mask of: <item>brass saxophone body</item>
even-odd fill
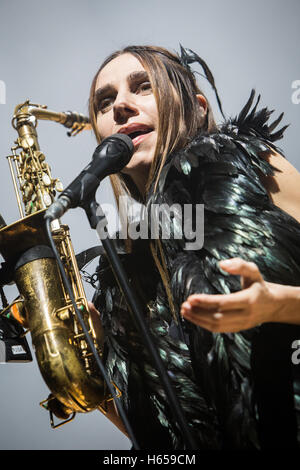
[[[87,117],[74,113],[58,113],[47,110],[45,106],[36,105],[27,101],[16,107],[12,123],[19,134],[8,160],[18,203],[21,219],[14,223],[0,230],[0,247],[4,259],[15,263],[15,282],[20,294],[17,303],[22,306],[24,324],[31,331],[32,342],[40,371],[44,380],[51,391],[50,398],[40,403],[50,411],[51,426],[55,428],[52,413],[66,420],[61,424],[73,418],[76,412],[88,412],[98,408],[108,399],[107,387],[97,367],[75,314],[73,306],[63,284],[58,266],[50,248],[45,228],[44,213],[54,200],[56,192],[63,190],[60,180],[52,178],[50,168],[39,146],[36,128],[38,118],[56,121],[71,129],[69,135],[73,135],[90,126]],[[74,298],[100,356],[103,337],[95,331],[88,307],[68,228],[57,220],[52,223],[52,233],[67,275],[72,287]]]

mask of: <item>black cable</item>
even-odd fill
[[[141,312],[141,308],[137,299],[133,293],[122,264],[118,256],[113,240],[110,239],[106,224],[106,218],[101,206],[94,200],[90,200],[82,207],[85,209],[91,228],[97,229],[98,235],[102,243],[117,281],[124,295],[127,304],[132,314],[134,321],[142,336],[150,354],[157,372],[164,387],[165,391],[170,403],[170,407],[174,417],[179,425],[188,449],[197,451],[197,447],[189,428],[179,401],[173,389],[167,373],[152,336]],[[98,228],[99,222],[104,236],[101,238]]]
[[[84,321],[78,308],[68,279],[62,262],[53,239],[51,228],[51,220],[48,218],[46,218],[46,228],[49,241],[60,270],[64,285],[72,302],[77,317],[86,338],[88,344],[90,348],[98,366],[103,376],[111,394],[115,400],[115,403],[120,415],[127,430],[132,443],[135,450],[139,450],[138,444],[134,435],[127,417],[121,404],[116,396],[114,389],[111,384],[101,360],[88,331],[85,325]]]

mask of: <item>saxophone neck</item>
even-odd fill
[[[44,120],[53,121],[61,124],[71,130],[66,134],[69,136],[73,136],[84,130],[91,130],[91,125],[88,117],[80,113],[68,111],[64,112],[57,112],[47,109],[48,106],[32,103],[28,100],[23,103],[16,106],[12,122],[13,127],[22,135],[28,133],[28,127],[35,129],[37,125],[37,120]],[[35,136],[36,132],[34,132]]]

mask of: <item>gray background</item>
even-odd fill
[[[63,0],[40,1],[0,0],[0,79],[6,83],[6,104],[0,104],[0,168],[1,212],[7,223],[12,223],[19,218],[6,158],[17,135],[11,124],[14,107],[29,98],[36,103],[45,104],[54,111],[75,110],[86,114],[90,82],[102,60],[113,51],[129,44],[156,44],[175,50],[179,50],[179,43],[198,52],[206,61],[213,72],[226,115],[234,116],[246,101],[253,86],[262,96],[262,104],[276,110],[274,117],[284,110],[284,123],[292,124],[280,145],[290,162],[300,171],[299,147],[298,143],[299,131],[300,105],[292,103],[292,82],[300,79],[299,35],[300,0],[251,0],[235,0],[207,2],[192,0],[139,1]],[[50,428],[47,414],[38,403],[48,395],[48,390],[40,377],[35,359],[31,364],[0,364],[0,449],[127,449],[131,446],[128,440],[98,412],[77,415],[75,421],[55,431]],[[53,122],[39,122],[38,129],[40,145],[52,169],[53,176],[60,177],[65,186],[74,178],[90,159],[96,143],[91,131],[71,139],[67,137],[65,128]],[[63,221],[70,227],[76,253],[98,243],[97,234],[91,231],[84,213],[78,208],[66,214]],[[112,192],[108,182],[104,181],[97,193],[98,203],[112,202]],[[217,104],[209,87],[200,80],[214,108]],[[13,287],[8,287],[5,292],[11,301],[16,294]],[[91,298],[92,290],[86,285],[87,296]]]

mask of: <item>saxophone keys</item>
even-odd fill
[[[44,190],[42,194],[43,200],[43,201],[48,208],[52,203],[52,199],[49,193],[45,191]]]
[[[45,185],[46,186],[50,186],[51,184],[51,180],[48,174],[44,172],[43,171],[42,178],[43,182]]]
[[[61,309],[60,311],[56,312],[55,311],[55,315],[61,320],[64,321],[66,321],[70,319],[70,313],[69,309]]]
[[[55,181],[55,188],[58,192],[62,192],[63,190],[63,185],[61,181],[57,178]]]

